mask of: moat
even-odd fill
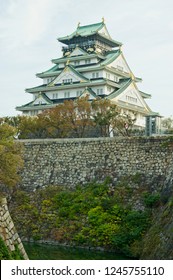
[[[99,251],[71,247],[57,246],[49,245],[45,244],[25,243],[24,242],[24,246],[30,260],[117,260],[128,259],[127,257],[116,253]]]

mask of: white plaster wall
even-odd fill
[[[93,77],[93,73],[95,73],[95,79],[96,77],[96,73],[98,73],[98,78],[104,77],[103,76],[103,71],[91,71],[89,72],[83,72],[82,75],[86,77],[88,79],[92,79]]]
[[[103,70],[103,77],[117,83],[119,82],[119,78],[121,78],[119,76],[106,70]],[[108,76],[109,74],[109,78]]]
[[[143,108],[145,106],[144,102],[140,96],[138,91],[134,86],[132,83],[123,93],[123,95],[122,93],[119,99],[118,97],[118,100],[129,103],[135,105],[136,105]],[[131,100],[130,98],[131,96]],[[134,98],[134,102],[133,100]]]
[[[122,71],[128,73],[130,73],[130,70],[127,64],[121,55],[116,59],[116,60],[109,64],[109,68],[111,66],[117,68],[118,70],[118,67],[122,68]]]
[[[59,93],[58,94],[58,99],[64,98],[65,92],[70,92],[70,97],[76,97],[77,95],[77,91],[81,91],[83,92],[85,88],[86,87],[80,87],[82,88],[69,89],[56,91],[48,92],[46,94],[48,98],[53,99],[53,94]]]

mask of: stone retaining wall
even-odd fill
[[[0,235],[11,252],[15,250],[15,245],[17,245],[24,259],[28,259],[28,257],[26,253],[20,238],[14,226],[14,224],[11,218],[10,214],[8,210],[7,202],[6,198],[1,198],[0,201]]]
[[[114,183],[120,178],[127,175],[133,175],[137,173],[143,174],[149,180],[165,180],[168,172],[170,163],[173,156],[173,151],[171,145],[164,146],[168,138],[162,137],[153,137],[123,138],[120,137],[116,138],[102,138],[80,139],[55,139],[33,140],[20,140],[24,145],[24,157],[25,165],[21,175],[22,175],[22,179],[21,186],[25,189],[32,190],[38,187],[53,185],[60,185],[72,187],[78,184],[89,182],[95,180],[100,182],[109,176]]]

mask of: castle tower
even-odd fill
[[[74,100],[84,95],[88,94],[91,100],[98,97],[110,99],[114,103],[121,109],[122,113],[128,114],[131,112],[135,112],[137,118],[136,123],[136,127],[145,127],[145,116],[152,113],[145,100],[151,96],[139,90],[137,84],[142,79],[135,77],[126,61],[121,48],[122,44],[112,39],[108,31],[103,18],[102,22],[83,26],[79,23],[75,31],[71,34],[64,37],[58,38],[59,42],[63,43],[62,52],[62,57],[53,59],[54,66],[46,71],[35,75],[42,79],[43,83],[36,87],[26,89],[26,92],[33,94],[33,101],[22,106],[15,107],[18,111],[22,111],[26,115],[36,115],[42,111],[56,106],[68,99]]]

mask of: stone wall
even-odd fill
[[[0,198],[0,235],[4,241],[10,251],[14,251],[15,249],[15,245],[17,245],[24,259],[28,259],[28,257],[26,253],[20,238],[16,230],[13,222],[11,218],[10,214],[8,210],[7,202],[6,198]]]
[[[55,139],[33,140],[20,140],[24,145],[24,157],[25,165],[21,175],[22,175],[22,180],[21,184],[24,189],[28,190],[32,190],[39,187],[51,185],[60,185],[72,187],[78,184],[89,182],[95,180],[101,182],[107,177],[111,177],[114,184],[121,177],[138,173],[143,174],[149,180],[164,182],[168,172],[170,163],[173,156],[173,151],[171,146],[165,144],[168,138],[162,137],[154,137],[148,138],[144,137],[134,138],[119,138],[103,138],[81,139]]]

